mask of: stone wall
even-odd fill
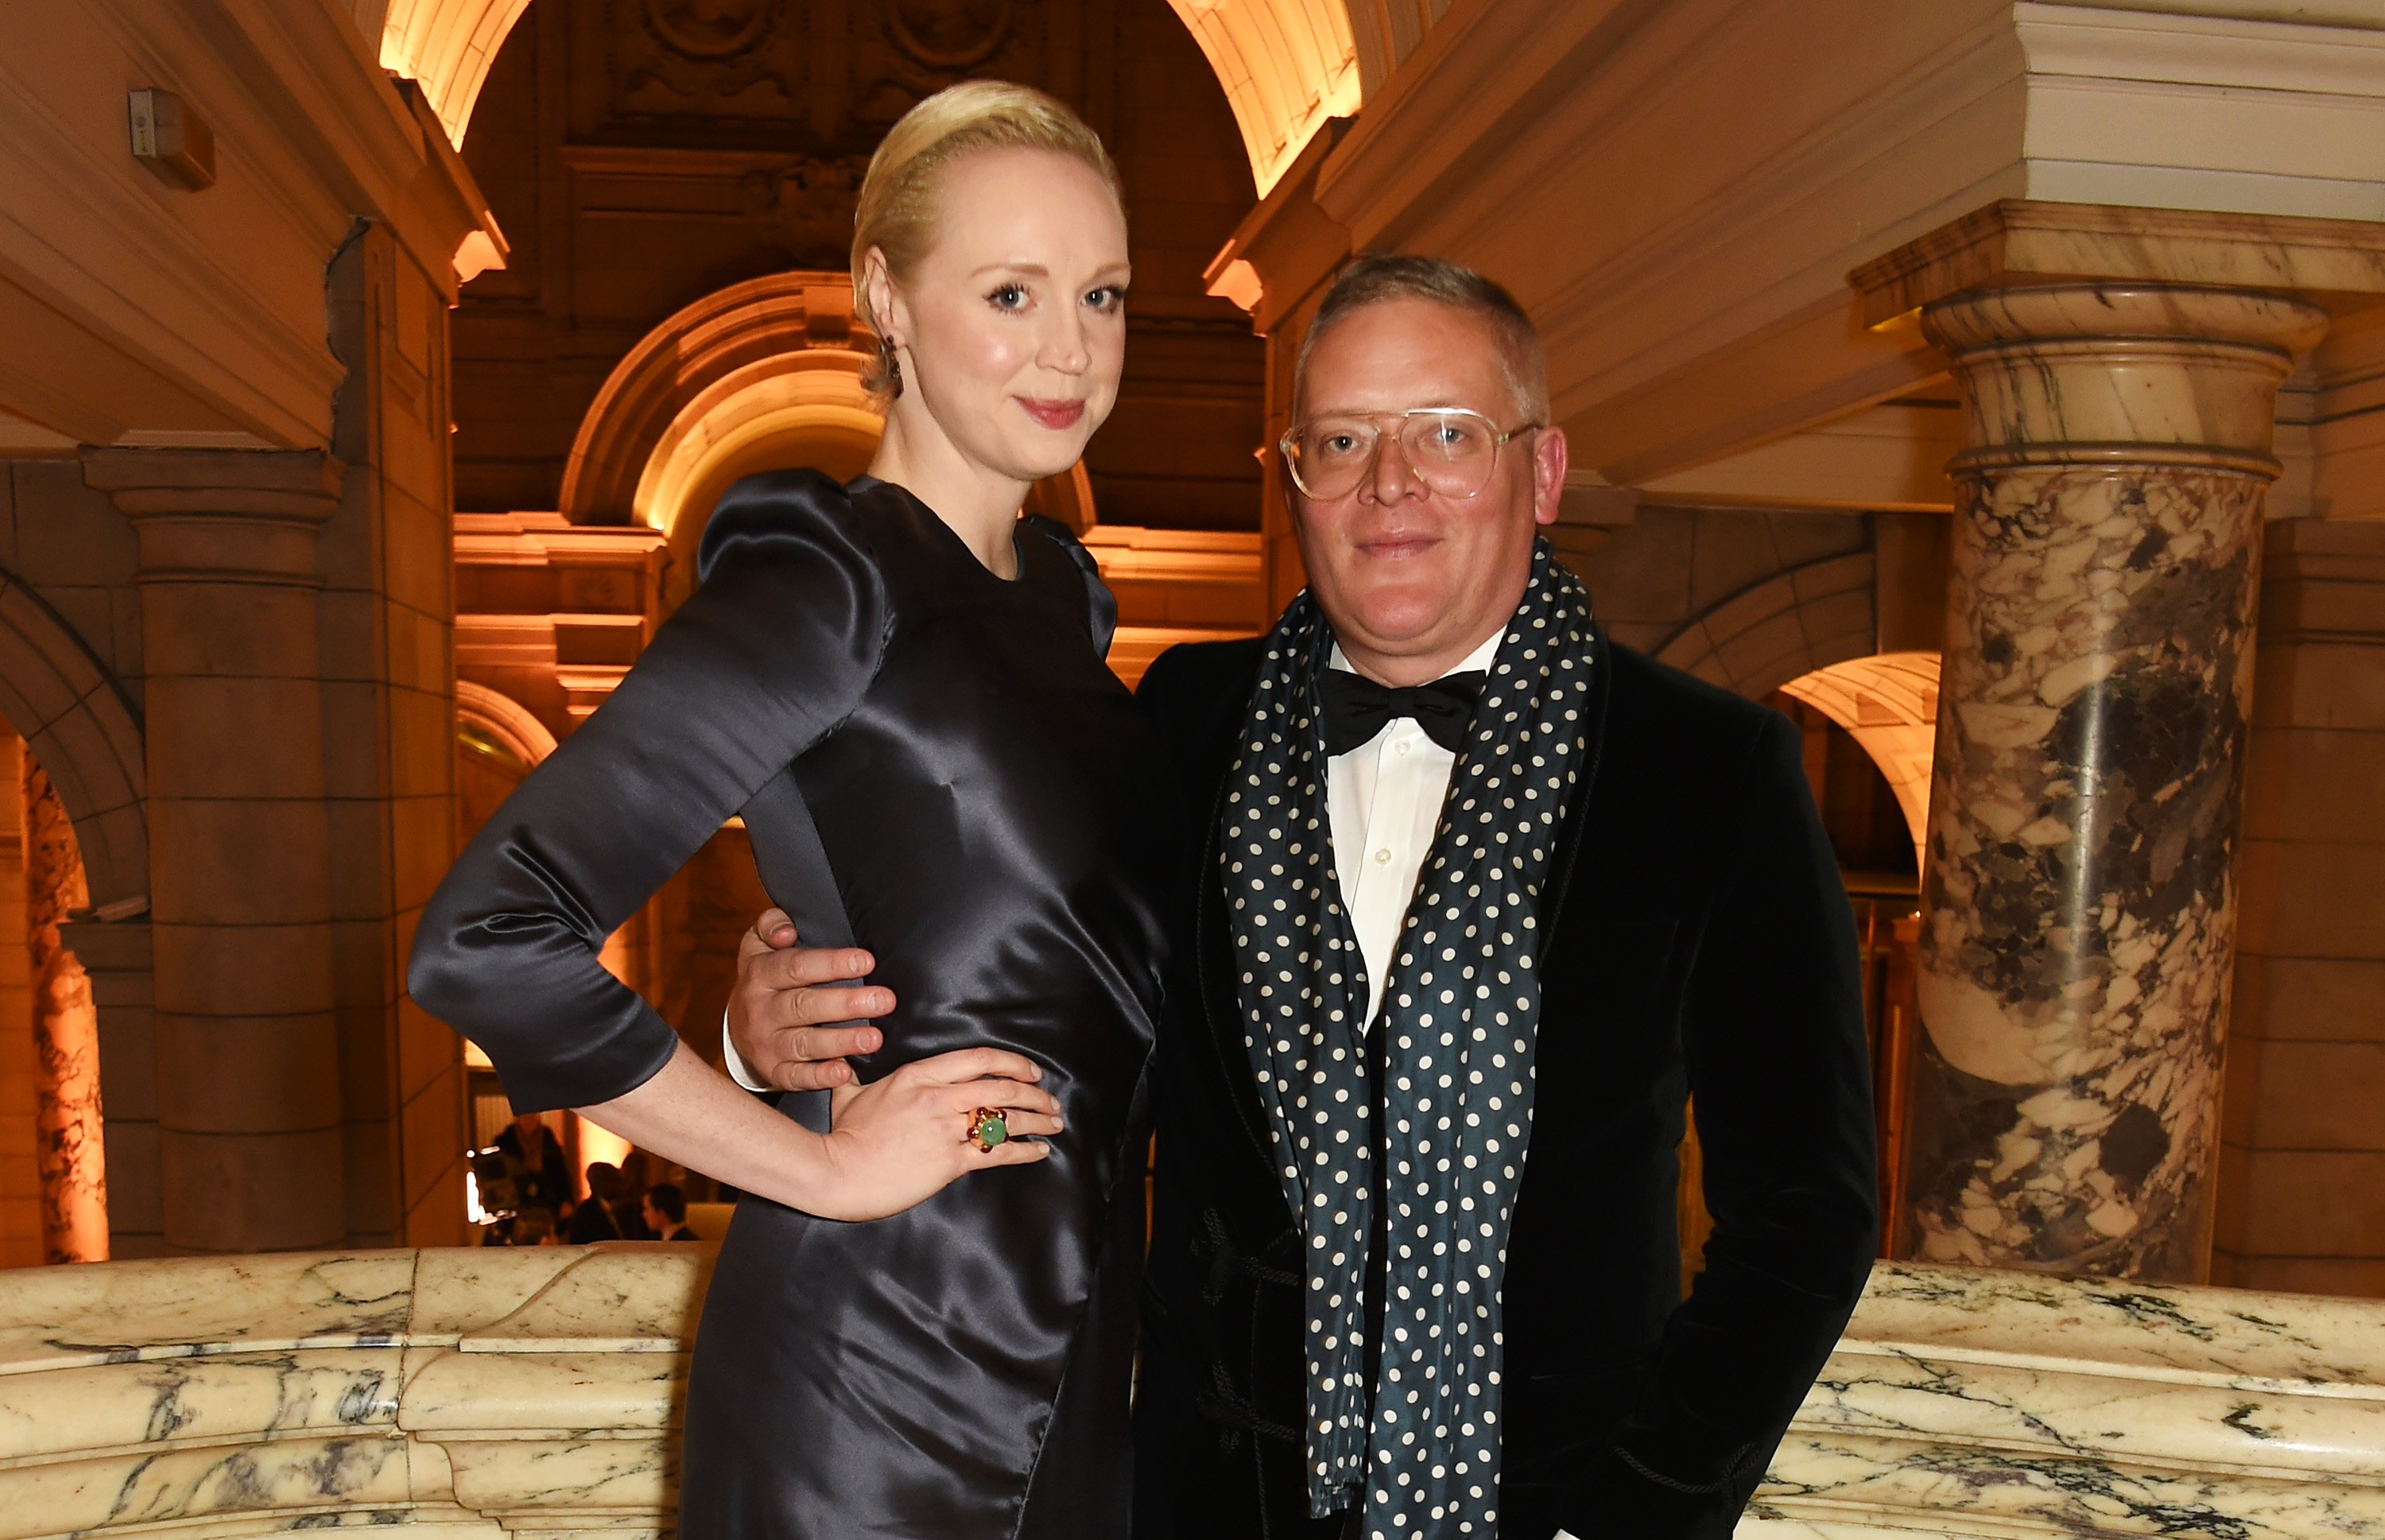
[[[2241,855],[2240,940],[2228,1061],[2214,1280],[2243,1286],[2385,1296],[2385,522],[2289,520],[2267,530]]]
[[[446,305],[431,277],[381,227],[368,225],[332,263],[333,346],[350,370],[336,408],[334,451],[347,467],[340,503],[320,537],[324,588],[318,598],[327,795],[331,809],[331,929],[349,1244],[452,1244],[463,1237],[464,1090],[458,1040],[405,995],[404,970],[416,920],[455,852],[453,610]]]

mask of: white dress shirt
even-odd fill
[[[1397,718],[1389,722],[1374,738],[1329,760],[1328,808],[1335,869],[1369,983],[1366,1027],[1380,1013],[1386,976],[1395,958],[1395,945],[1437,829],[1456,756],[1439,745],[1413,718]],[[1451,671],[1487,670],[1495,657],[1503,633],[1491,636]],[[1330,667],[1353,672],[1338,644],[1330,655]]]

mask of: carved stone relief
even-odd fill
[[[580,121],[583,143],[675,146],[677,176],[732,179],[725,199],[754,226],[758,242],[790,265],[843,267],[849,242],[855,200],[872,149],[889,126],[917,101],[964,78],[993,76],[1065,91],[1082,54],[1085,19],[1076,0],[606,0],[604,95]],[[655,190],[656,214],[684,212],[688,195]],[[629,213],[624,186],[614,182],[600,191],[609,209]],[[733,152],[734,163],[706,164],[705,151]]]
[[[611,0],[606,34],[610,83],[598,132],[606,139],[635,138],[653,129],[714,139],[727,127],[760,131],[766,143],[820,155],[867,153],[890,123],[923,96],[968,76],[993,76],[1064,91],[1073,82],[1054,78],[1055,33],[1072,34],[1083,25],[1076,0]],[[1055,53],[1073,58],[1081,51],[1081,40],[1069,35]]]

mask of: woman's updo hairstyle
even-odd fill
[[[883,252],[889,273],[899,281],[910,274],[931,247],[936,234],[938,174],[945,165],[972,152],[1022,147],[1071,155],[1096,171],[1124,211],[1122,190],[1116,169],[1098,136],[1068,106],[1040,91],[1006,81],[976,80],[953,86],[921,100],[899,119],[875,151],[859,192],[851,259],[855,318],[880,340],[878,357],[864,371],[865,386],[891,399],[902,393],[899,367],[868,295],[863,261],[872,246]]]

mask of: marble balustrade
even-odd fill
[[[586,1248],[400,1251],[170,1259],[0,1272],[0,1540],[73,1534],[171,1534],[204,1540],[326,1528],[401,1527],[463,1536],[657,1536],[669,1531],[679,1392],[709,1255],[700,1247],[629,1245]],[[1837,1540],[1923,1534],[1988,1537],[2186,1535],[2222,1540],[2385,1540],[2385,1304],[1912,1264],[1881,1263],[1852,1327],[1792,1427],[1740,1533],[1753,1540]]]

